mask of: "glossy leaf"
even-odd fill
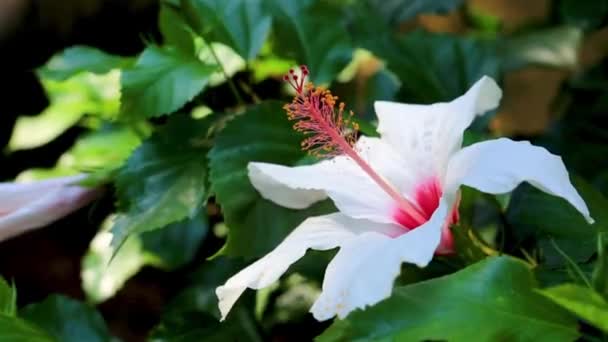
[[[20,316],[42,328],[58,341],[65,342],[107,342],[111,340],[111,336],[102,317],[95,309],[77,301],[63,296],[53,295],[39,303],[29,305],[20,311]]]
[[[226,223],[229,228],[228,241],[222,250],[223,254],[233,256],[256,257],[266,253],[274,247],[305,218],[325,212],[332,206],[325,201],[306,210],[294,210],[281,207],[261,198],[249,181],[247,170],[248,162],[255,161],[293,165],[305,156],[300,147],[301,134],[293,131],[279,102],[267,102],[251,108],[228,123],[226,127],[217,137],[214,145],[209,154],[210,180],[217,201],[222,207]]]
[[[155,134],[143,142],[141,146],[134,151],[116,177],[117,195],[123,210],[112,229],[114,246],[120,245],[129,235],[157,229],[188,217],[193,217],[197,213],[206,197],[206,158],[207,146],[205,141],[209,123],[205,120],[193,120],[183,115],[173,119]]]
[[[121,77],[122,92],[121,105],[121,111],[127,115],[142,117],[154,117],[169,114],[179,109],[204,89],[208,82],[210,76],[217,68],[203,63],[196,56],[185,53],[180,50],[150,46],[140,55],[135,67],[123,70]]]
[[[195,29],[206,39],[223,43],[231,47],[244,59],[250,60],[256,57],[267,37],[271,27],[271,17],[262,0],[187,0],[182,2],[183,6]]]
[[[445,340],[450,341],[469,341],[473,338],[477,341],[489,341],[504,340],[567,341],[576,339],[578,335],[576,321],[570,314],[534,291],[536,283],[528,266],[519,260],[509,257],[492,257],[450,275],[403,287],[395,288],[390,298],[368,309],[352,313],[344,320],[335,322],[318,340],[323,341],[343,341],[347,340],[368,341],[386,340],[397,341]]]
[[[573,284],[564,284],[538,291],[559,305],[574,313],[582,319],[602,330],[608,333],[608,302],[598,294],[591,289]]]

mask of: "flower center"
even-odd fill
[[[404,233],[417,228],[427,222],[431,217],[439,205],[440,199],[443,194],[440,181],[436,177],[432,177],[420,183],[415,189],[414,194],[414,201],[420,210],[422,217],[416,215],[412,215],[409,211],[405,210],[401,207],[396,208],[394,214],[394,220],[404,228]],[[456,224],[459,220],[459,214],[458,210],[459,204],[458,200],[454,205],[443,227],[441,241],[436,253],[439,254],[449,254],[454,252],[454,244],[452,234],[449,228],[452,224]]]

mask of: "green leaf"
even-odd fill
[[[197,214],[206,196],[206,154],[208,147],[206,136],[210,120],[194,120],[184,116],[175,116],[163,128],[142,143],[140,147],[134,151],[116,177],[117,195],[123,212],[118,217],[112,231],[114,235],[113,246],[118,246],[130,235],[160,228],[172,223]]]
[[[106,220],[101,231],[95,236],[91,242],[88,250],[82,260],[81,275],[83,292],[86,293],[87,301],[94,303],[100,303],[114,296],[118,290],[122,288],[125,282],[138,272],[143,266],[150,262],[149,258],[143,251],[141,240],[137,235],[131,236],[125,240],[117,251],[111,246],[112,234],[108,231],[113,220]]]
[[[198,342],[202,341],[209,342],[242,341],[251,341],[251,339],[245,339],[243,330],[233,319],[226,322],[219,322],[218,319],[208,314],[196,312],[185,312],[178,315],[170,315],[164,318],[161,324],[153,330],[149,339],[150,342]]]
[[[450,101],[465,93],[471,85],[485,75],[497,78],[499,71],[499,61],[493,43],[477,39],[416,31],[394,41],[395,46],[385,46],[379,51],[372,51],[380,57],[386,60],[389,69],[396,74],[402,83],[401,100],[418,103],[432,103],[444,101]]]
[[[111,297],[134,275],[144,266],[149,265],[161,268],[170,271],[180,268],[193,260],[200,247],[207,232],[207,218],[200,214],[191,219],[187,219],[170,224],[163,228],[130,236],[116,253],[110,244],[112,237],[108,230],[113,222],[110,218],[102,224],[102,230],[94,237],[82,262],[81,276],[83,289],[89,301],[99,303]]]
[[[378,341],[420,341],[424,340],[477,341],[517,340],[522,341],[574,341],[578,335],[576,321],[570,314],[534,291],[536,283],[528,266],[519,260],[509,257],[492,257],[450,275],[403,287],[395,288],[390,298],[370,308],[353,312],[344,320],[335,322],[318,340],[323,341]]]
[[[591,289],[573,284],[564,284],[553,287],[537,291],[544,295],[559,305],[574,313],[582,319],[602,330],[608,333],[608,302],[598,294]]]
[[[175,297],[164,310],[160,323],[153,331],[151,335],[151,341],[157,342],[172,341],[194,342],[203,341],[260,341],[251,311],[245,308],[244,302],[248,303],[247,307],[253,306],[251,293],[247,294],[236,304],[231,313],[224,322],[219,322],[218,300],[214,290],[246,265],[240,260],[231,259],[221,256],[206,262],[188,277],[189,279],[186,287],[179,293]]]
[[[187,54],[194,55],[195,53],[195,48],[194,35],[180,12],[173,6],[165,4],[161,4],[161,7],[159,15],[159,28],[164,39],[164,44],[172,45],[177,47]]]
[[[0,277],[0,314],[8,316],[15,316],[17,307],[16,300],[17,302],[17,295],[16,290],[14,285],[10,285],[3,279],[5,278]]]
[[[561,0],[558,7],[559,13],[562,18],[566,23],[578,26],[587,30],[595,28],[601,25],[608,15],[608,1],[604,0],[600,0],[585,2],[574,0]]]
[[[86,46],[75,46],[66,49],[62,52],[52,57],[47,64],[38,71],[43,78],[61,81],[65,80],[83,72],[90,72],[96,74],[105,74],[115,69],[120,69],[128,66],[132,64],[132,59],[118,56],[114,56],[92,47]]]
[[[417,0],[365,0],[366,4],[378,10],[389,24],[395,26],[405,21],[412,19],[419,14],[441,13],[445,13],[454,9],[462,4],[464,0],[437,0],[433,1]]]
[[[89,170],[112,169],[119,167],[129,156],[132,152],[141,142],[140,137],[132,130],[122,125],[112,123],[108,123],[96,130],[88,133],[82,136],[76,142],[59,160],[58,165],[60,167],[70,168],[78,170]]]
[[[202,215],[198,215],[192,219],[188,219],[173,223],[161,229],[145,232],[141,234],[142,246],[145,252],[156,260],[154,263],[166,269],[173,270],[183,266],[192,260],[195,256],[202,242],[208,231],[208,227],[207,218]]]
[[[122,104],[121,111],[130,115],[153,117],[169,114],[179,109],[203,90],[207,84],[210,76],[217,68],[203,63],[193,55],[187,54],[179,50],[149,46],[140,56],[135,66],[124,70],[121,76],[122,94]]]
[[[293,165],[305,156],[300,147],[301,135],[293,131],[279,102],[267,102],[251,108],[228,123],[226,127],[217,137],[209,155],[210,179],[217,201],[222,207],[226,223],[229,228],[228,240],[222,251],[223,255],[253,257],[263,255],[274,247],[305,218],[327,212],[332,205],[324,201],[305,210],[293,210],[281,207],[261,198],[249,181],[247,170],[248,163],[254,161]]]
[[[578,55],[581,42],[582,44],[583,33],[580,28],[564,26],[560,27],[545,29],[507,39],[505,43],[502,47],[505,61],[504,66],[505,69],[516,69],[529,64],[561,68],[575,68],[578,64]]]
[[[247,60],[253,60],[260,50],[267,37],[271,27],[271,17],[264,7],[262,0],[234,0],[230,1],[216,0],[184,0],[182,4],[195,29],[206,39],[223,43],[231,47],[242,57]]]
[[[281,56],[295,59],[297,63],[307,65],[311,73],[309,76],[311,81],[315,83],[330,83],[341,70],[345,68],[352,57],[353,48],[346,30],[341,21],[341,15],[330,10],[314,12],[308,11],[306,1],[290,1],[275,0],[271,2],[274,14],[274,35],[277,52]],[[319,29],[328,27],[332,29]]]
[[[455,249],[460,259],[468,265],[469,264],[480,261],[490,255],[498,255],[498,252],[488,245],[475,230],[468,226],[459,224],[450,228],[453,234]]]
[[[220,314],[218,307],[218,300],[215,291],[217,287],[222,285],[232,276],[247,265],[241,260],[229,258],[222,255],[204,263],[188,276],[188,280],[187,284],[171,301],[165,309],[165,313],[169,316],[178,316],[182,313],[187,312],[197,312],[209,314],[219,320]]]
[[[22,309],[20,313],[23,318],[34,323],[43,329],[59,341],[64,342],[80,342],[84,341],[91,342],[109,342],[112,338],[102,317],[95,309],[75,300],[62,296],[56,295],[52,295],[40,303],[32,304]]]
[[[576,262],[587,262],[595,252],[597,231],[608,231],[608,201],[595,189],[580,178],[573,178],[573,184],[586,203],[596,223],[591,227],[579,212],[563,199],[545,193],[527,184],[520,186],[513,192],[506,215],[513,232],[519,239],[536,238],[544,254],[546,264],[550,266],[557,266],[565,264],[563,258],[550,243],[551,238],[569,256]]]
[[[119,71],[114,71],[102,76],[87,73],[81,74],[65,81],[57,81],[50,79],[42,79],[42,83],[50,101],[50,105],[38,115],[33,117],[25,116],[19,118],[13,131],[9,144],[9,149],[13,151],[18,150],[36,148],[52,141],[78,122],[86,114],[99,116],[103,118],[111,119],[117,114],[119,107],[120,88],[119,83]]]
[[[597,292],[604,296],[604,298],[608,298],[608,232],[600,232],[598,235],[597,259],[594,266],[592,277],[593,286]]]
[[[0,313],[0,341],[15,342],[63,342],[55,339],[42,330],[26,321],[13,316],[6,315]]]

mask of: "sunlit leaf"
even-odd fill
[[[202,63],[196,56],[187,54],[179,50],[149,46],[140,56],[135,67],[123,70],[121,77],[122,93],[121,102],[121,111],[127,115],[139,117],[155,117],[171,113],[179,109],[204,89],[208,82],[211,74],[215,71],[215,67]]]
[[[477,341],[511,340],[562,341],[575,340],[578,335],[576,320],[573,316],[534,291],[536,282],[529,267],[521,261],[508,257],[492,257],[450,275],[403,287],[394,288],[392,297],[370,308],[353,312],[344,320],[335,322],[318,340],[323,341],[343,341],[347,340],[368,341],[386,340],[397,341],[446,340],[449,341],[470,341],[472,337]]]
[[[115,71],[106,75],[100,76],[88,73],[81,74],[66,81],[42,80],[43,85],[50,99],[50,106],[37,116],[29,117],[20,117],[15,126],[9,145],[10,151],[35,148],[43,145],[55,139],[66,130],[77,123],[85,114],[95,114],[103,118],[111,118],[115,116],[119,108],[120,87],[119,82],[119,73]]]
[[[229,1],[217,0],[185,0],[182,4],[195,29],[206,39],[223,43],[231,47],[242,57],[247,60],[255,58],[267,37],[271,27],[271,16],[265,8],[262,0],[233,0]]]
[[[608,333],[608,302],[598,294],[591,289],[573,284],[564,284],[538,291],[559,305],[574,313],[582,319],[602,330]]]
[[[251,185],[247,173],[247,164],[252,161],[269,162],[289,165],[297,162],[305,156],[300,147],[301,135],[293,131],[279,102],[267,102],[251,108],[228,123],[226,127],[217,137],[214,146],[209,154],[210,166],[210,179],[217,201],[222,207],[226,223],[229,228],[228,240],[221,252],[226,255],[253,257],[262,255],[274,247],[303,220],[307,217],[327,211],[331,206],[324,202],[305,210],[294,210],[281,207],[263,199]]]
[[[88,170],[108,169],[119,167],[139,144],[141,140],[139,136],[132,130],[124,126],[113,124],[108,124],[96,130],[82,136],[76,142],[65,154],[61,156],[58,162],[58,167],[68,168],[76,170]]]
[[[216,71],[212,73],[209,79],[209,86],[215,86],[227,81],[226,80],[226,76],[231,77],[239,71],[243,70],[246,65],[246,61],[241,57],[230,47],[221,43],[214,43],[216,42],[201,46],[198,56],[201,60],[210,65],[216,66]],[[218,64],[217,59],[219,59],[221,66]]]
[[[171,224],[163,228],[130,236],[116,253],[111,245],[112,235],[108,230],[113,223],[111,219],[105,221],[102,229],[93,239],[83,260],[81,275],[83,288],[89,300],[95,303],[101,302],[111,297],[134,275],[143,267],[147,265],[155,266],[170,271],[182,267],[194,258],[207,232],[207,219],[200,214],[192,219],[187,219]]]
[[[51,58],[39,71],[43,78],[62,81],[83,72],[90,72],[96,74],[105,74],[115,69],[126,67],[132,64],[132,59],[124,57],[111,55],[105,52],[95,48],[87,46],[75,46],[64,50]]]
[[[81,271],[82,287],[89,301],[95,303],[100,303],[112,297],[124,284],[129,279],[134,275],[145,265],[150,261],[148,257],[143,251],[141,241],[138,236],[134,235],[126,239],[118,251],[111,246],[112,234],[108,231],[109,227],[100,231],[91,242],[89,249],[83,258]],[[105,225],[112,224],[112,220],[108,220]]]
[[[17,294],[14,285],[10,285],[0,276],[0,314],[9,316],[13,316],[16,314],[17,306]]]

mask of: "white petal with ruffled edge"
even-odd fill
[[[444,173],[450,155],[461,147],[463,131],[471,124],[475,117],[497,107],[503,93],[492,78],[485,76],[478,81],[462,96],[450,102],[427,105],[420,105],[381,101],[375,102],[375,110],[379,120],[378,131],[384,140],[393,146],[405,160],[410,169],[416,169],[420,178],[431,175],[439,176]]]
[[[413,263],[423,268],[430,262],[439,243],[450,205],[442,199],[438,208],[427,223],[411,231],[396,238],[391,238],[381,234],[370,232],[359,235],[345,243],[331,262],[326,270],[321,294],[310,310],[318,321],[329,319],[336,315],[342,319],[353,310],[375,304],[391,295],[394,280],[399,275],[402,262]]]
[[[311,165],[291,167],[274,164],[253,162],[248,165],[250,181],[263,197],[285,207],[296,209],[304,208],[317,201],[324,198],[323,194],[327,194],[334,202],[336,206],[341,212],[354,218],[367,219],[384,223],[393,223],[394,200],[388,195],[354,162],[348,157],[343,155]],[[391,146],[376,138],[361,138],[354,148],[360,152],[360,156],[368,162],[375,171],[385,178],[394,186],[401,190],[413,187],[412,177],[408,177],[406,165]]]
[[[291,233],[271,252],[230,278],[223,286],[218,287],[216,291],[219,301],[219,307],[223,320],[246,288],[260,289],[268,286],[277,280],[288,268],[292,264],[304,256],[307,249],[328,250],[341,246],[358,235],[368,232],[391,236],[403,231],[399,226],[354,219],[339,213],[309,218],[303,222]]]
[[[594,222],[584,201],[570,182],[568,172],[561,158],[548,152],[545,148],[535,146],[526,141],[517,142],[506,138],[501,138],[473,144],[457,152],[450,161],[446,181],[446,187],[450,189],[456,189],[462,184],[475,188],[485,193],[499,194],[512,191],[516,186],[525,181],[545,192],[565,199],[573,206],[591,223]]]

